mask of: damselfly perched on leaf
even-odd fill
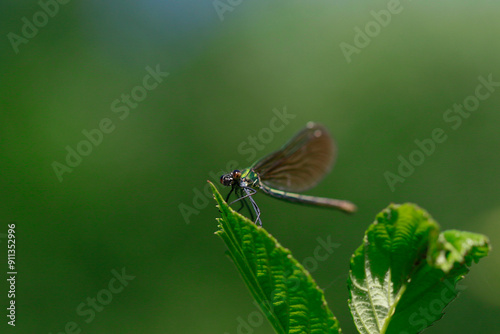
[[[298,194],[313,187],[330,171],[336,156],[336,147],[331,137],[325,127],[316,123],[310,122],[279,150],[257,161],[250,167],[241,171],[235,170],[228,174],[221,176],[220,181],[223,185],[232,187],[226,199],[226,203],[234,190],[238,198],[229,204],[242,200],[242,205],[249,206],[245,200],[248,198],[257,216],[255,221],[261,225],[260,211],[252,196],[259,190],[272,197],[295,203],[333,208],[349,213],[356,212],[356,206],[348,201]],[[253,221],[253,212],[249,210],[251,215]]]

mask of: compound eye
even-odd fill
[[[241,171],[237,170],[234,170],[232,173],[232,177],[235,179],[240,179],[241,177]]]
[[[222,175],[220,179],[221,184],[225,185],[223,186],[228,186],[232,185],[233,181],[231,174],[225,174],[227,175]]]

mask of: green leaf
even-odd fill
[[[413,204],[391,205],[377,216],[375,221],[367,230],[362,244],[356,251],[351,259],[351,269],[348,283],[350,295],[349,304],[354,321],[360,333],[388,333],[411,334],[420,332],[442,317],[444,308],[454,299],[463,288],[456,284],[469,270],[470,265],[488,254],[490,248],[488,238],[481,235],[453,230],[439,233],[439,226],[424,210]]]
[[[230,208],[212,183],[210,184],[222,216],[218,221],[220,225],[216,234],[222,238],[228,248],[228,252],[250,292],[277,333],[316,333],[320,334],[329,333],[341,333],[338,322],[328,307],[322,291],[317,285],[311,276],[293,256],[289,250],[283,247],[266,231]]]

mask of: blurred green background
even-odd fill
[[[356,332],[347,305],[346,281],[349,259],[375,215],[391,202],[414,202],[428,210],[444,229],[456,228],[489,235],[494,249],[460,284],[466,289],[447,309],[445,317],[425,333],[500,333],[500,257],[495,249],[500,239],[500,113],[500,86],[493,90],[455,130],[444,118],[447,110],[474,95],[482,77],[500,82],[499,1],[402,1],[388,23],[377,27],[373,11],[387,10],[389,2],[293,1],[74,1],[48,7],[54,17],[40,14],[41,4],[34,0],[0,3],[0,22],[2,34],[0,69],[0,184],[1,310],[7,308],[6,259],[7,223],[17,222],[17,328],[6,325],[6,311],[2,311],[1,333],[60,333],[73,322],[85,333],[273,333],[267,323],[246,330],[241,327],[256,310],[250,295],[224,251],[223,243],[214,234],[218,212],[212,199],[204,194],[206,180],[227,170],[229,161],[236,161],[241,169],[251,163],[251,156],[237,147],[270,126],[275,110],[295,116],[257,152],[257,158],[277,149],[310,120],[325,124],[336,139],[340,151],[335,168],[310,194],[353,200],[360,208],[353,217],[337,212],[294,205],[257,195],[264,225],[300,262],[311,257],[320,237],[340,244],[332,256],[317,265],[312,273],[346,334]],[[447,136],[414,172],[391,190],[383,173],[397,173],[400,155],[407,159],[417,147],[414,141],[428,139],[435,128],[442,128]],[[82,131],[97,129],[104,118],[110,121],[115,130],[96,137],[97,146],[79,148],[87,153],[77,166],[57,177],[53,163],[66,164],[67,146],[74,150],[85,137]],[[365,45],[346,58],[340,43],[354,45],[358,29],[364,30],[367,24],[372,30]],[[134,276],[120,292],[108,293],[114,270]],[[169,74],[150,90],[142,89],[144,77],[155,67]],[[91,315],[88,301],[96,297],[107,304]],[[40,24],[35,35],[22,18]],[[133,93],[137,101],[120,101]],[[180,209],[190,210],[186,220]],[[145,82],[151,89],[154,79]]]

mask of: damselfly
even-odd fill
[[[295,203],[333,208],[349,213],[356,212],[356,206],[349,201],[297,194],[313,187],[330,171],[336,156],[336,147],[331,137],[325,127],[316,123],[310,122],[279,150],[255,162],[252,166],[241,171],[235,170],[228,174],[221,176],[220,181],[223,185],[233,187],[226,198],[227,202],[233,190],[238,198],[229,204],[242,200],[242,205],[249,207],[245,200],[249,199],[256,214],[256,223],[262,224],[260,217],[260,211],[252,196],[259,190],[272,197]],[[253,212],[249,210],[251,215],[253,221]]]

